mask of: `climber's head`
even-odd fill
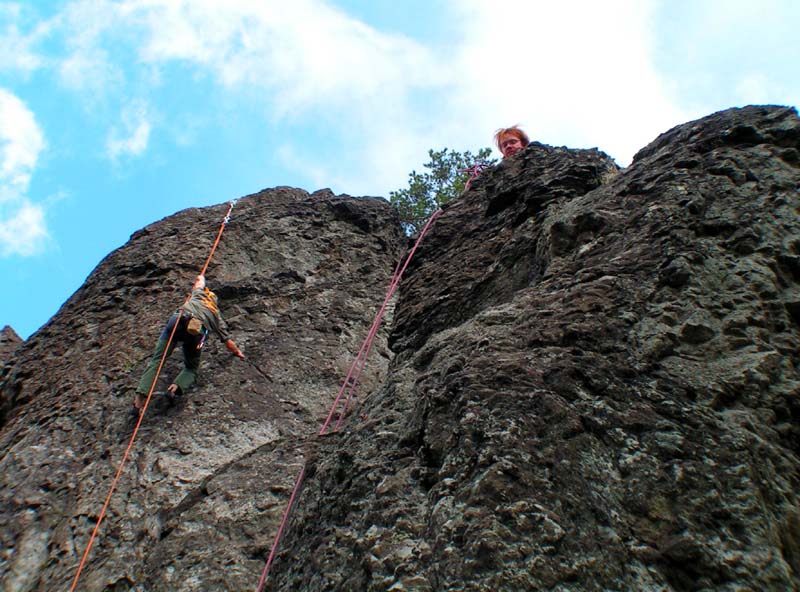
[[[496,132],[494,137],[497,145],[504,158],[508,158],[525,148],[529,142],[529,138],[517,125],[507,128],[501,128]]]

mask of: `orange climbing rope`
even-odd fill
[[[149,391],[139,414],[138,420],[134,429],[130,440],[115,475],[98,518],[71,584],[70,592],[75,592],[79,578],[88,558],[89,553],[93,544],[105,515],[127,459],[132,448],[159,377],[161,371],[170,350],[170,346],[179,323],[175,321],[171,332]],[[237,200],[233,200],[220,226],[218,234],[207,259],[199,275],[204,275],[213,256],[219,244],[224,229],[230,220],[230,215]],[[190,293],[177,312],[179,316],[182,312],[184,307],[191,297]]]
[[[442,210],[438,209],[431,216],[421,231],[413,247],[409,252],[402,267],[398,266],[392,278],[388,291],[364,342],[356,358],[352,364],[333,403],[329,413],[320,430],[319,435],[325,434],[345,391],[349,389],[349,393],[335,426],[338,431],[347,409],[347,405],[363,370],[366,360],[379,327],[387,305],[397,288],[404,272],[433,221],[441,214]],[[261,592],[266,582],[270,568],[273,562],[287,523],[306,475],[306,469],[304,465],[298,475],[273,543],[263,571],[255,592]]]
[[[234,206],[238,200],[232,200],[229,205],[229,208],[220,226],[217,236],[207,259],[199,275],[203,275],[204,276],[221,239],[223,232],[230,220],[230,215]]]

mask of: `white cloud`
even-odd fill
[[[263,98],[265,117],[273,124],[306,125],[313,120],[330,141],[348,144],[347,155],[338,150],[319,163],[320,147],[299,143],[291,149],[298,155],[292,170],[302,170],[313,180],[328,174],[333,186],[338,178],[351,180],[344,189],[352,193],[386,191],[405,181],[409,164],[426,153],[425,143],[430,137],[430,118],[416,113],[411,104],[414,93],[447,88],[447,65],[429,49],[405,36],[382,33],[320,0],[300,0],[288,4],[280,0],[261,1],[231,0],[223,4],[212,0],[128,0],[119,6],[126,23],[140,29],[139,62],[157,66],[173,61],[185,62],[212,76],[230,95],[257,95]]]
[[[60,60],[58,68],[61,81],[67,88],[78,91],[82,91],[87,98],[94,100],[106,92],[111,82],[119,82],[122,76],[115,67],[110,64],[108,56],[104,50],[94,47],[80,47],[72,50],[70,54]]]
[[[58,69],[61,81],[68,88],[84,92],[85,96],[93,101],[106,92],[110,87],[123,85],[124,76],[119,64],[114,63],[114,59],[102,45],[103,35],[111,32],[124,38],[118,5],[110,0],[79,0],[70,3],[52,19],[52,27],[61,29],[64,36],[66,55],[59,59]]]
[[[146,104],[142,102],[135,102],[124,108],[122,114],[122,130],[115,128],[110,131],[106,145],[108,155],[113,161],[122,156],[140,156],[147,148],[149,142],[151,127]]]
[[[56,70],[61,83],[67,88],[85,93],[88,98],[98,98],[111,84],[122,84],[122,71],[114,63],[107,50],[102,47],[102,35],[120,24],[117,4],[108,0],[77,0],[66,4],[61,11],[46,19],[36,21],[36,6],[9,3],[0,5],[0,70],[14,70],[27,73],[44,68]],[[51,55],[40,46],[55,38],[63,49],[61,54]]]
[[[534,140],[573,147],[598,147],[612,155],[621,165],[628,165],[634,153],[670,127],[686,120],[688,116],[673,104],[651,58],[652,1],[622,0],[606,3],[583,0],[545,4],[514,0],[491,4],[480,0],[452,0],[448,5],[451,44],[417,50],[405,61],[388,53],[385,67],[374,63],[364,71],[334,73],[354,89],[371,88],[369,83],[358,83],[358,78],[383,69],[402,73],[377,90],[374,104],[368,96],[345,106],[329,98],[335,87],[322,89],[318,97],[350,127],[355,143],[343,153],[311,164],[309,148],[295,147],[291,161],[314,179],[327,175],[330,184],[341,182],[348,192],[378,192],[384,194],[405,184],[408,172],[425,162],[428,148],[450,147],[461,151],[490,145],[494,130],[520,122]],[[381,54],[366,42],[359,49],[377,56]],[[419,92],[428,99],[412,103]],[[404,81],[402,72],[417,72]],[[315,58],[314,52],[307,52],[306,59]]]
[[[246,84],[272,88],[277,91],[278,111],[285,115],[307,107],[346,102],[362,103],[383,95],[387,91],[431,84],[436,80],[429,51],[404,36],[383,34],[319,0],[300,0],[290,3],[279,0],[230,0],[223,4],[213,0],[127,0],[121,9],[128,19],[143,25],[147,32],[140,55],[145,62],[184,60],[209,68],[221,83],[230,87]]]
[[[0,5],[0,27],[2,27],[2,34],[0,34],[0,70],[15,70],[26,73],[31,72],[42,66],[43,60],[32,48],[37,41],[40,35],[41,29],[30,35],[25,35],[19,31],[16,22],[20,17],[21,6],[17,5]]]
[[[608,152],[622,164],[627,164],[634,153],[664,130],[682,121],[683,115],[668,99],[663,84],[651,62],[650,35],[652,2],[633,0],[602,2],[576,0],[553,3],[532,3],[518,0],[489,5],[478,0],[461,0],[453,3],[463,37],[457,52],[458,84],[452,99],[453,109],[470,125],[480,126],[489,140],[491,131],[520,122],[534,140],[577,147],[598,147]]]
[[[56,60],[62,82],[91,99],[103,92],[127,96],[135,83],[135,96],[147,96],[156,110],[154,87],[170,83],[168,65],[177,63],[199,79],[214,81],[233,116],[240,105],[261,101],[265,122],[285,134],[284,149],[275,158],[291,170],[302,170],[310,180],[329,178],[346,192],[384,193],[405,183],[408,172],[425,161],[428,148],[476,149],[490,144],[495,128],[520,122],[533,138],[550,144],[601,148],[626,165],[634,153],[663,131],[698,114],[679,108],[675,80],[666,79],[654,64],[656,20],[665,5],[659,0],[566,0],[554,3],[507,0],[499,4],[478,0],[447,0],[436,7],[447,12],[445,38],[426,44],[401,34],[381,32],[324,0],[100,0],[76,0],[47,22],[64,35],[66,52]],[[134,105],[124,108],[121,122],[105,139],[110,158],[142,155],[148,146],[153,125],[149,109]],[[743,74],[730,92],[753,99],[773,94],[774,80],[755,70]],[[313,126],[326,141],[314,144],[291,131]],[[704,31],[706,19],[730,19],[698,10],[691,26]],[[213,121],[214,114],[186,111],[181,117]],[[177,142],[186,141],[194,135],[183,134]]]
[[[5,89],[0,89],[0,182],[4,186],[23,192],[27,190],[31,175],[36,165],[39,154],[44,146],[44,139],[32,113],[20,99]]]
[[[42,207],[33,203],[22,197],[16,204],[17,207],[6,216],[6,204],[0,204],[0,253],[4,256],[14,255],[29,256],[41,252],[48,237],[44,215],[44,211]]]
[[[132,41],[140,64],[157,69],[171,62],[182,62],[211,77],[232,96],[263,97],[265,116],[271,123],[292,126],[315,121],[331,141],[348,147],[345,155],[339,150],[319,163],[320,147],[294,144],[295,166],[314,180],[326,175],[347,184],[345,191],[384,193],[405,183],[409,170],[424,161],[428,148],[476,149],[489,144],[494,129],[520,121],[535,138],[546,142],[581,147],[600,146],[625,164],[636,150],[683,117],[666,98],[648,57],[649,3],[621,0],[610,5],[581,1],[543,5],[511,0],[498,5],[475,0],[457,0],[445,5],[452,14],[448,22],[453,43],[427,46],[403,35],[383,33],[321,0],[298,0],[288,4],[281,0],[123,0],[84,0],[70,4],[59,20],[70,30],[72,52],[61,64],[62,77],[78,89],[92,71],[108,85],[117,68],[99,44],[104,32],[114,30],[120,38]],[[151,126],[144,113],[128,114],[106,140],[110,157],[141,154],[147,147]]]
[[[314,120],[331,140],[352,145],[352,165],[369,170],[367,175],[350,175],[363,190],[389,175],[406,177],[407,156],[425,154],[419,149],[420,135],[427,136],[428,121],[416,117],[410,101],[417,90],[442,89],[447,83],[441,73],[448,71],[431,50],[403,35],[382,33],[321,0],[298,0],[288,4],[282,0],[228,0],[222,4],[216,0],[79,0],[70,2],[47,22],[51,35],[62,35],[66,51],[52,59],[62,85],[80,93],[90,107],[105,97],[120,96],[135,79],[142,83],[142,69],[151,69],[140,94],[147,94],[153,81],[168,82],[157,70],[176,61],[193,68],[199,77],[210,76],[233,100],[252,100],[255,95],[262,98],[264,116],[271,125],[305,126]],[[112,130],[106,140],[106,151],[112,159],[125,155],[140,155],[147,147],[152,126],[146,115],[127,108],[121,124]],[[403,155],[401,160],[382,158],[378,153],[379,134],[392,136],[392,146],[381,148]],[[130,47],[138,59],[133,70],[121,58]],[[308,161],[308,147],[298,146]]]
[[[20,99],[5,89],[0,88],[0,252],[4,257],[11,254],[30,255],[41,250],[48,235],[42,206],[32,203],[26,194],[41,151],[45,145],[44,138],[33,114]]]
[[[800,4],[794,0],[763,0],[757,3],[746,0],[705,0],[701,2],[676,0],[658,4],[657,15],[659,26],[656,32],[657,58],[661,73],[673,81],[675,99],[699,115],[726,108],[751,103],[800,104],[800,78],[796,74],[800,60],[800,37],[797,33],[797,24],[800,20]]]
[[[771,94],[768,90],[769,84],[765,76],[757,74],[743,77],[737,82],[736,91],[739,99],[736,103],[745,104],[762,104],[768,102]]]

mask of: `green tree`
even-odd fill
[[[413,234],[421,230],[423,226],[432,213],[442,205],[459,196],[463,192],[470,175],[462,170],[475,165],[490,165],[496,161],[490,158],[491,148],[483,148],[475,155],[468,151],[461,153],[445,148],[439,151],[429,150],[430,161],[423,166],[429,171],[421,174],[413,170],[409,175],[409,184],[407,188],[390,192],[390,201],[397,209],[404,228],[408,234]]]

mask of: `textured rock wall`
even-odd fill
[[[300,190],[279,187],[239,200],[207,274],[233,336],[248,357],[274,378],[269,383],[255,369],[230,355],[214,335],[206,343],[200,377],[184,404],[171,409],[162,398],[154,396],[77,589],[84,591],[241,591],[255,588],[310,435],[315,434],[375,314],[405,242],[395,213],[383,199],[336,197],[326,190],[310,195]],[[0,400],[0,578],[3,592],[67,590],[131,434],[129,389],[134,388],[166,319],[183,301],[208,254],[228,205],[183,211],[137,232],[125,246],[109,255],[51,321],[19,347],[3,371]],[[362,384],[368,389],[377,385],[390,357],[384,332],[380,333]],[[180,352],[175,352],[162,373],[162,389],[180,368]]]
[[[750,107],[722,112],[668,131],[639,153],[630,167],[621,172],[600,152],[534,145],[482,176],[464,196],[440,216],[403,282],[390,342],[396,354],[385,382],[361,408],[362,421],[322,443],[273,575],[274,590],[560,590],[800,590],[800,506],[798,496],[800,385],[800,123],[795,110],[777,107]]]
[[[23,341],[13,328],[9,326],[5,326],[0,332],[0,364],[4,364],[6,360],[10,360],[15,350]]]
[[[597,150],[570,150],[536,144],[486,173],[438,218],[403,280],[391,334],[381,333],[363,383],[371,392],[338,435],[313,437],[371,321],[405,241],[386,202],[280,188],[240,200],[208,274],[237,343],[275,379],[270,383],[211,338],[206,347],[201,378],[184,404],[171,409],[158,397],[150,408],[78,588],[91,591],[205,591],[254,589],[295,477],[304,461],[310,474],[268,585],[274,590],[670,590],[800,590],[800,506],[797,499],[800,396],[800,122],[795,111],[772,106],[725,111],[668,131],[644,149],[624,172]],[[103,261],[53,319],[26,342],[9,347],[0,377],[0,574],[3,592],[67,590],[130,433],[127,390],[134,386],[164,319],[183,301],[228,205],[185,211],[147,227]],[[166,367],[163,385],[180,367],[177,353]]]

